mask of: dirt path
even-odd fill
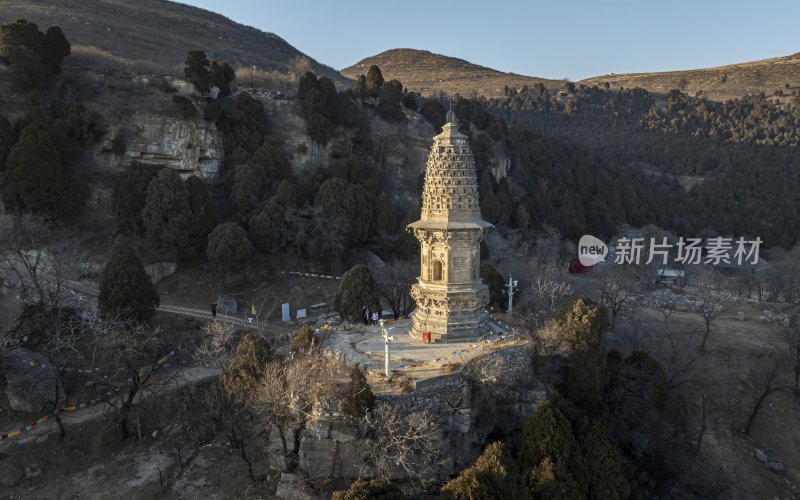
[[[219,314],[213,319],[210,310],[193,308],[166,303],[162,299],[157,311],[167,313],[190,317],[207,320],[215,319],[222,322],[246,326],[253,324],[243,317]],[[92,297],[97,297],[99,294],[99,289],[77,281],[67,281],[66,286],[73,290]],[[288,328],[284,325],[269,323],[263,323],[259,325],[259,329],[268,333],[284,333]]]
[[[170,393],[182,388],[217,376],[219,370],[214,368],[196,367],[190,367],[165,375],[171,378],[159,389],[145,388],[136,398],[137,402],[146,397],[160,393]],[[67,428],[87,423],[104,417],[110,408],[108,404],[100,403],[75,412],[61,414],[61,420]],[[0,443],[0,451],[15,443],[20,445],[36,441],[46,435],[58,433],[58,428],[55,422],[51,420],[44,424],[36,427],[16,438]],[[111,401],[118,401],[123,394],[117,394]],[[11,428],[18,428],[25,424],[21,423]]]

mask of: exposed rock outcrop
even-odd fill
[[[176,272],[178,266],[176,262],[155,262],[157,263],[152,263],[145,266],[145,271],[150,277],[153,283],[156,284],[165,278],[170,276]]]
[[[102,156],[102,163],[114,169],[122,169],[134,162],[138,162],[149,165],[171,168],[185,174],[193,174],[210,181],[217,173],[224,155],[222,134],[217,130],[215,124],[199,118],[191,119],[182,119],[145,112],[138,112],[123,121],[110,124],[98,149],[98,155]]]
[[[5,354],[0,359],[0,366],[6,379],[6,393],[10,406],[13,410],[33,413],[42,411],[43,406],[55,399],[56,391],[56,373],[45,356],[23,348],[16,348]],[[63,401],[64,397],[63,387],[58,386],[58,399]],[[31,362],[35,366],[30,366]]]
[[[534,412],[538,403],[547,398],[547,389],[533,377],[531,349],[525,345],[495,351],[470,361],[462,371],[416,382],[416,389],[407,393],[378,395],[378,403],[388,403],[397,408],[404,414],[426,411],[435,416],[439,434],[439,446],[443,459],[430,471],[432,476],[444,481],[450,474],[467,466],[473,462],[485,444],[489,435],[507,440],[512,448],[520,443],[525,419]],[[298,475],[336,482],[348,482],[364,476],[369,439],[369,431],[362,420],[355,420],[339,412],[332,401],[318,402],[311,418],[304,429],[299,429],[299,446],[297,450],[297,467],[278,490],[277,497],[290,498],[292,489],[288,483]],[[273,429],[268,444],[268,452],[271,468],[284,473],[290,461],[283,460],[283,445],[279,431]],[[394,479],[407,479],[405,471],[399,468],[390,472]]]

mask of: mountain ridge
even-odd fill
[[[797,88],[800,80],[800,52],[789,55],[736,63],[712,67],[682,70],[601,75],[584,79],[577,82],[591,85],[608,83],[615,87],[640,87],[652,92],[665,93],[675,89],[694,95],[701,91],[701,95],[716,100],[726,100],[763,92],[768,96],[779,90],[784,91],[788,88]]]
[[[602,85],[606,83],[613,87],[641,87],[651,92],[665,94],[674,88],[695,96],[700,90],[704,97],[720,101],[763,92],[767,95],[773,95],[776,91],[797,88],[800,77],[800,52],[791,55],[698,69],[601,75],[584,79],[574,83],[592,85]],[[474,94],[495,97],[502,95],[504,85],[514,88],[541,83],[552,89],[560,87],[564,81],[504,72],[472,63],[466,60],[418,49],[401,48],[388,50],[365,58],[356,63],[341,70],[342,74],[353,79],[366,72],[372,64],[378,65],[385,79],[398,79],[409,89],[428,95],[434,95],[440,92],[465,95]]]
[[[469,95],[473,93],[493,97],[502,95],[504,86],[520,88],[524,85],[531,86],[539,82],[550,88],[558,86],[562,81],[503,72],[492,68],[481,66],[459,58],[434,53],[426,50],[405,48],[388,50],[367,58],[339,71],[350,79],[356,79],[361,74],[366,74],[371,65],[376,64],[380,69],[385,79],[397,79],[407,88],[425,95],[432,95],[442,92],[453,94]],[[426,73],[426,68],[433,68]]]
[[[287,72],[292,58],[303,55],[309,59],[312,70],[341,84],[351,83],[336,70],[317,61],[295,48],[278,35],[238,23],[220,14],[197,7],[167,0],[138,0],[134,3],[122,0],[4,0],[0,9],[0,25],[22,17],[44,29],[54,24],[60,26],[73,46],[73,54],[90,54],[94,60],[105,59],[140,72],[174,72],[181,69],[188,51],[194,49],[203,50],[212,58],[226,61],[234,67],[255,67],[260,70]]]

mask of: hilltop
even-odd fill
[[[588,78],[579,83],[602,85],[607,82],[613,87],[624,87],[629,88],[640,87],[654,93],[665,93],[673,89],[677,89],[694,96],[700,90],[705,98],[722,101],[762,92],[769,96],[780,90],[788,95],[786,84],[791,89],[797,88],[800,74],[800,52],[789,56],[780,57],[702,69],[662,72],[621,74],[613,74]]]
[[[364,59],[347,68],[341,69],[341,73],[349,78],[355,79],[361,74],[366,74],[371,65],[377,65],[386,79],[398,79],[410,90],[417,91],[424,95],[432,95],[442,92],[449,94],[458,93],[465,96],[475,94],[490,97],[503,95],[503,86],[520,88],[525,85],[532,86],[537,83],[542,83],[548,87],[556,87],[563,83],[559,80],[553,80],[508,73],[477,65],[464,60],[423,50],[409,49],[392,49]]]
[[[193,49],[205,50],[213,59],[225,60],[235,67],[250,67],[254,65],[260,70],[286,72],[292,59],[303,54],[277,35],[239,24],[221,15],[188,5],[162,0],[140,0],[133,2],[121,0],[4,0],[0,9],[0,23],[6,23],[19,18],[25,18],[45,29],[51,25],[59,25],[73,45],[73,60],[89,61],[94,65],[122,66],[141,72],[168,73],[181,71],[187,51]],[[309,58],[313,71],[341,83],[349,83],[337,71]]]

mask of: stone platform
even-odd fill
[[[390,370],[399,371],[415,380],[425,379],[442,375],[445,364],[459,363],[463,364],[471,359],[488,351],[486,347],[476,346],[476,340],[457,342],[424,344],[410,335],[411,320],[405,319],[385,325],[392,337]],[[384,372],[384,340],[379,326],[369,326],[357,325],[349,331],[340,331],[332,334],[324,341],[323,348],[329,352],[344,356],[349,363],[358,364],[377,375]],[[485,339],[497,339],[503,332],[502,328],[493,323],[487,323]]]

